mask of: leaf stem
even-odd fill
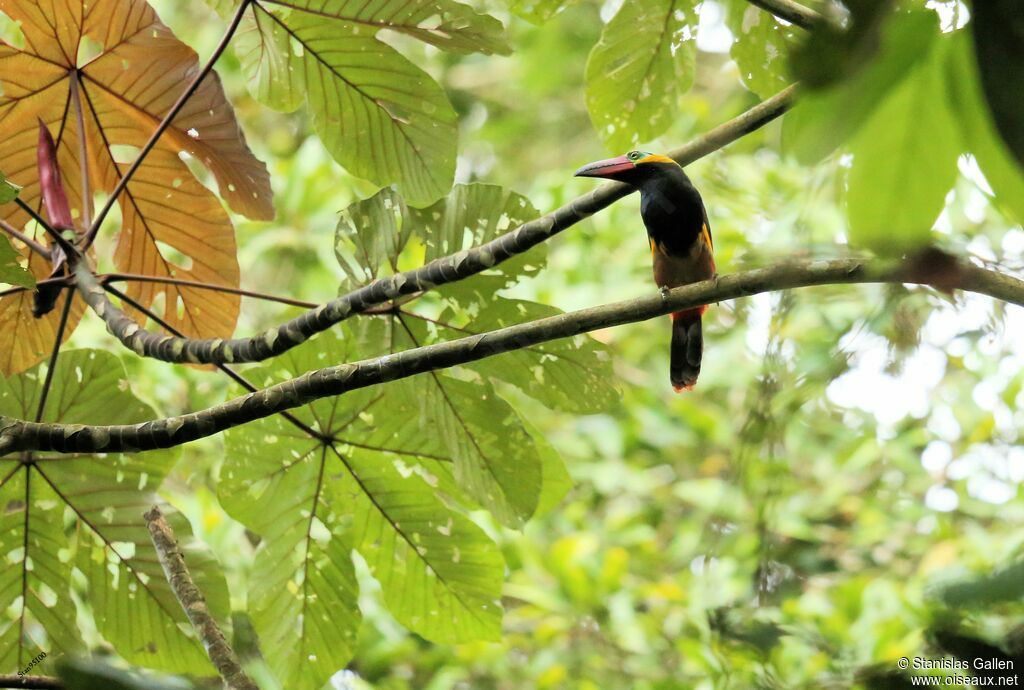
[[[110,273],[96,276],[100,283],[105,285],[114,282],[138,282],[170,284],[236,295],[280,303],[303,308],[314,308],[319,306],[317,303],[281,296],[211,283],[175,278],[126,273]]]
[[[115,186],[91,225],[82,242],[82,252],[86,251],[93,243],[103,222],[114,204],[164,132],[168,129],[175,118],[198,89],[203,79],[207,76],[230,42],[252,0],[242,0],[232,18],[227,29],[209,59],[178,98],[153,132],[131,165]]]
[[[70,93],[77,123],[80,166],[82,214],[82,227],[91,228],[92,195],[88,169],[88,149],[85,128],[85,121],[80,92],[80,76],[78,70],[72,70],[70,80]]]

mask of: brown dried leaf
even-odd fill
[[[85,160],[91,193],[112,191],[126,166],[110,149],[116,145],[141,147],[200,69],[197,53],[176,39],[144,0],[0,0],[0,10],[19,23],[24,37],[24,49],[0,43],[0,155],[7,178],[23,187],[20,198],[36,209],[41,203],[36,160],[37,117],[45,123],[55,138],[57,159],[75,223],[82,229],[82,218],[93,218],[92,199],[83,199],[81,140],[85,141]],[[187,278],[237,287],[239,276],[232,226],[218,199],[197,181],[178,155],[186,152],[207,167],[217,182],[221,196],[233,210],[256,220],[274,216],[268,171],[250,152],[216,74],[210,72],[118,199],[123,219],[114,258],[120,271]],[[166,319],[190,336],[229,336],[238,314],[238,298],[173,286],[133,284],[130,293],[148,306],[163,301]],[[0,299],[0,353],[0,372],[8,374],[26,368],[45,355],[52,345],[55,324],[31,318],[31,300],[22,294]],[[30,221],[25,213],[11,204],[0,209],[0,217],[20,228]],[[76,80],[86,132],[81,137],[73,94]],[[81,48],[99,45],[99,55],[79,62]],[[39,275],[38,258],[32,257],[33,272]]]

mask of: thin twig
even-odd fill
[[[177,285],[265,300],[308,309],[318,307],[318,303],[265,293],[211,283],[168,277],[153,276],[125,273],[110,273],[96,276],[101,284],[108,284],[114,282],[141,282]]]
[[[751,4],[771,13],[777,17],[806,30],[811,30],[825,21],[825,17],[816,11],[798,3],[793,0],[747,0]]]
[[[6,221],[0,220],[0,228],[6,233],[24,244],[37,253],[48,259],[50,258],[50,251],[49,249],[15,228]]]
[[[526,223],[480,246],[437,259],[419,268],[384,277],[305,313],[257,336],[227,339],[212,338],[206,339],[180,338],[149,332],[122,312],[107,298],[102,286],[81,261],[74,272],[77,288],[90,306],[105,322],[109,331],[126,347],[144,356],[170,362],[212,363],[261,361],[282,353],[354,315],[414,293],[419,293],[478,274],[541,243],[635,191],[630,185],[614,182],[605,184],[549,213]],[[681,165],[687,165],[759,128],[787,111],[794,101],[795,87],[791,86],[740,115],[670,153]]]
[[[672,312],[770,291],[829,284],[886,283],[940,283],[941,290],[960,288],[1024,307],[1024,280],[960,261],[940,273],[912,263],[905,265],[869,259],[796,260],[692,284],[654,295],[576,311],[354,363],[333,366],[311,372],[198,412],[131,425],[101,426],[38,424],[0,415],[0,454],[31,450],[70,452],[105,452],[138,451],[175,446],[321,399],[403,378],[460,365],[534,345],[595,330],[646,320]]]
[[[207,62],[177,99],[144,145],[131,165],[115,186],[91,225],[82,243],[82,252],[86,251],[93,243],[103,222],[114,204],[164,132],[168,129],[175,118],[198,89],[203,79],[207,76],[230,42],[240,23],[245,12],[252,0],[241,0],[239,5],[227,29]]]
[[[20,231],[5,220],[0,220],[0,229],[7,233],[13,238],[44,258],[44,259],[50,259],[50,250],[41,245],[24,232]]]
[[[144,515],[149,532],[167,580],[174,594],[192,625],[200,637],[211,661],[230,690],[259,690],[258,686],[246,675],[234,651],[210,613],[205,600],[192,578],[176,540],[173,530],[164,518],[158,507],[154,507]]]
[[[65,298],[65,303],[59,320],[57,332],[40,396],[35,418],[36,422],[41,422],[52,383],[67,323],[76,294],[73,290],[69,290]]]

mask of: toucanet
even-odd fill
[[[666,289],[709,279],[715,275],[712,237],[706,211],[699,193],[681,166],[669,157],[640,151],[632,151],[622,156],[594,162],[579,169],[575,176],[604,178],[626,183],[638,189],[641,196],[641,216],[646,227],[653,263],[654,280],[660,288]],[[677,392],[693,388],[700,372],[703,344],[701,319],[706,307],[700,307],[673,313],[670,364],[670,381]]]

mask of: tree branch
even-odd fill
[[[116,201],[155,145],[188,101],[194,94],[229,44],[240,23],[243,16],[252,0],[242,0],[239,5],[228,27],[210,58],[180,95],[148,139],[131,165],[115,186],[102,208],[95,218],[81,244],[83,254],[85,253],[94,241],[103,222]]]
[[[963,262],[946,264],[940,274],[919,262],[889,263],[874,259],[798,260],[671,289],[665,293],[581,310],[446,342],[420,347],[373,359],[325,368],[195,413],[132,425],[96,426],[33,423],[0,415],[0,455],[24,450],[52,450],[62,452],[112,452],[147,450],[176,446],[322,398],[381,383],[471,362],[498,354],[589,331],[646,320],[675,311],[765,292],[817,285],[890,282],[929,284],[939,281],[943,290],[958,287],[1024,306],[1024,280]]]
[[[167,580],[174,594],[192,625],[199,635],[209,657],[229,690],[259,690],[258,686],[247,676],[233,650],[210,613],[203,595],[193,581],[172,529],[166,521],[158,507],[154,507],[144,515],[149,532]]]
[[[140,355],[170,362],[209,363],[258,362],[283,353],[355,314],[360,313],[398,297],[424,291],[477,274],[529,249],[635,191],[630,185],[615,182],[605,184],[557,209],[478,247],[435,260],[417,269],[382,278],[312,310],[258,336],[232,339],[190,339],[149,332],[110,302],[96,278],[82,261],[77,263],[74,274],[78,289],[92,309],[105,321],[108,330],[126,346]],[[783,114],[793,103],[796,86],[792,86],[669,154],[685,166],[759,128]]]
[[[748,2],[788,22],[806,30],[812,30],[826,20],[821,14],[792,0],[748,0]]]

